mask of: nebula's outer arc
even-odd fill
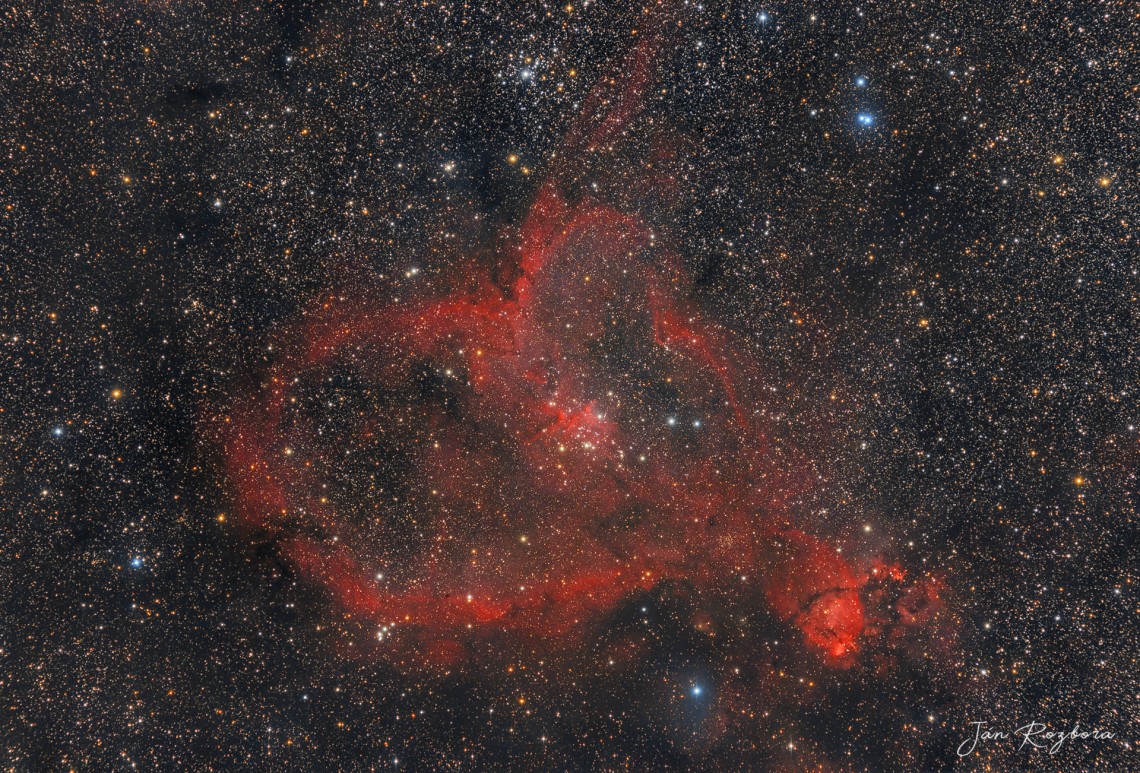
[[[823,542],[789,524],[784,503],[803,488],[805,459],[770,442],[754,417],[759,402],[749,376],[760,366],[685,300],[688,278],[674,254],[656,244],[654,231],[641,217],[590,198],[570,199],[582,160],[617,144],[642,108],[664,32],[656,16],[625,61],[621,78],[603,79],[587,97],[508,251],[518,270],[506,284],[480,274],[464,277],[468,290],[396,304],[328,301],[290,334],[297,344],[272,367],[261,390],[241,398],[221,424],[227,467],[241,524],[271,534],[285,559],[305,578],[324,587],[344,610],[400,631],[393,641],[417,642],[430,660],[455,662],[482,636],[508,634],[564,646],[624,601],[667,580],[679,581],[735,610],[763,604],[778,618],[798,628],[809,648],[834,664],[844,662],[857,650],[866,619],[860,590],[867,581]],[[406,401],[414,421],[376,415],[372,421],[403,436],[416,502],[416,556],[368,537],[368,529],[339,511],[320,470],[335,463],[305,451],[314,441],[301,387],[340,367]],[[435,397],[422,394],[424,368],[442,380]],[[398,581],[377,583],[378,565],[402,568]],[[755,577],[752,592],[742,589],[741,576]]]

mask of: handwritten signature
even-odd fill
[[[973,734],[961,742],[956,752],[961,758],[971,755],[982,741],[1001,741],[1020,738],[1019,750],[1027,748],[1045,750],[1052,756],[1061,750],[1067,741],[1094,739],[1095,740],[1107,740],[1116,738],[1114,731],[1096,729],[1086,730],[1081,729],[1079,723],[1067,730],[1051,730],[1042,722],[1032,721],[1010,732],[988,728],[989,723],[984,721],[976,721],[968,724],[973,727]]]

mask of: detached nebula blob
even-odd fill
[[[584,159],[623,141],[651,83],[663,35],[650,31],[630,53],[618,77],[603,80],[590,94],[517,231],[487,270],[472,263],[457,270],[451,294],[384,303],[349,298],[328,300],[285,336],[293,346],[224,422],[224,448],[242,523],[270,535],[289,565],[346,611],[373,622],[401,661],[446,668],[482,656],[488,639],[563,650],[594,642],[615,610],[665,583],[692,597],[709,623],[762,611],[796,630],[805,648],[833,667],[850,667],[863,646],[871,620],[863,596],[880,569],[851,566],[826,538],[791,522],[785,502],[811,483],[810,463],[791,447],[771,441],[758,419],[765,397],[753,386],[760,363],[687,300],[691,281],[661,235],[642,218],[575,189]],[[322,424],[322,401],[359,400],[358,422],[337,432]],[[389,485],[351,479],[363,459],[381,460]],[[904,580],[898,568],[881,579]]]

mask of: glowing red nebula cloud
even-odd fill
[[[767,606],[772,615],[799,629],[806,646],[832,665],[850,663],[868,623],[862,594],[871,576],[852,569],[829,544],[789,524],[786,501],[807,485],[806,460],[768,438],[758,420],[757,362],[685,300],[690,279],[646,220],[588,196],[571,196],[583,159],[617,144],[641,109],[660,35],[648,30],[627,59],[621,80],[604,80],[591,92],[501,262],[499,275],[469,267],[457,272],[452,293],[396,303],[329,300],[283,337],[296,343],[219,423],[238,519],[247,528],[269,534],[298,575],[323,587],[344,611],[393,630],[392,647],[413,647],[421,658],[441,663],[462,661],[487,638],[511,636],[554,649],[574,646],[628,600],[669,580],[725,611]],[[399,458],[400,494],[353,502],[338,497],[346,454],[323,435],[309,391],[346,373],[385,398],[354,414],[355,443],[376,442],[371,453]],[[913,596],[903,612],[917,620],[929,598]]]

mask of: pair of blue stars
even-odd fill
[[[869,127],[874,125],[875,121],[874,114],[867,112],[861,112],[856,115],[856,120],[859,125],[863,127]],[[856,88],[862,89],[866,87],[868,83],[868,79],[864,76],[857,76],[854,81]]]

